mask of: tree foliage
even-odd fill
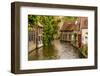
[[[70,21],[74,21],[78,19],[78,17],[66,16],[65,15],[64,20]]]
[[[41,19],[41,23],[43,26],[43,44],[46,46],[50,44],[51,44],[52,40],[54,39],[54,35],[58,33],[57,32],[58,28],[57,23],[54,18],[53,16],[42,16]]]
[[[44,46],[49,46],[47,45],[51,44],[52,40],[54,39],[54,35],[57,34],[58,26],[59,21],[56,20],[56,22],[54,16],[40,16],[32,15],[28,15],[28,27],[30,28],[37,27],[39,22],[41,24],[43,25],[43,42]]]
[[[60,21],[59,17],[55,16],[41,16],[37,15],[39,16],[35,15],[28,15],[28,26],[29,30],[31,28],[36,28],[37,30],[38,26],[37,28],[38,24],[39,23],[43,25],[43,42],[44,46],[46,46],[50,44],[51,44],[52,40],[53,40],[55,35],[57,34],[58,30],[59,29],[58,24],[61,20]],[[64,18],[63,16],[64,21],[67,21],[65,20],[70,21],[74,21],[78,19],[78,17],[65,16]],[[55,17],[56,17],[56,18],[55,19]]]
[[[38,25],[39,20],[40,16],[32,15],[28,15],[28,21],[29,27],[33,27]]]

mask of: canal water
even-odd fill
[[[34,50],[28,54],[28,60],[46,60],[59,59],[76,59],[80,58],[79,54],[79,50],[71,45],[69,42],[62,42],[59,40],[54,40],[52,44],[53,45],[51,45],[48,47],[41,47],[38,49]]]

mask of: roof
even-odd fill
[[[81,29],[87,29],[88,27],[88,18],[86,17],[80,17],[80,25]]]
[[[61,32],[65,31],[64,32],[70,31],[69,32],[77,30],[79,30],[79,26],[77,25],[75,25],[75,21],[65,21],[63,24],[63,25],[60,30]]]

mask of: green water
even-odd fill
[[[69,44],[71,43],[65,42],[60,42],[59,40],[55,40],[52,45],[51,45],[47,47],[41,47],[37,49],[34,50],[28,54],[28,60],[46,60],[59,59],[72,59],[81,58],[79,56],[79,52],[76,48],[71,45]]]

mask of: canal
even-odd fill
[[[79,50],[71,45],[69,42],[62,42],[59,40],[54,40],[52,44],[53,45],[51,45],[48,47],[41,47],[38,49],[32,50],[34,51],[29,52],[28,56],[28,60],[46,60],[59,59],[76,59],[80,58],[79,54]]]

